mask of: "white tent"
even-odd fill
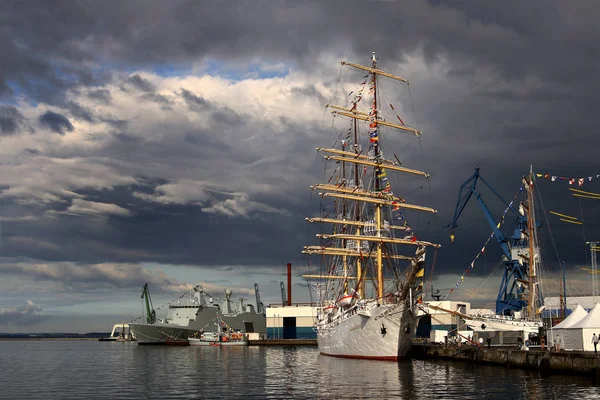
[[[569,327],[563,329],[564,340],[564,346],[565,350],[576,350],[593,351],[594,347],[592,341],[592,337],[593,333],[600,334],[600,304],[597,303],[593,309],[589,313],[589,314],[576,323]]]
[[[572,326],[577,323],[589,314],[587,312],[581,305],[578,305],[572,313],[561,322],[549,330],[548,336],[549,340],[548,345],[551,346],[555,343],[559,345],[561,349],[565,349],[564,334],[564,329]]]

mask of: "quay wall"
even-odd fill
[[[317,339],[268,339],[266,340],[249,340],[249,345],[252,346],[317,346]]]
[[[61,338],[43,337],[5,337],[0,339],[0,341],[97,341],[100,339],[97,337],[89,337],[73,338],[65,337]]]
[[[590,352],[550,351],[538,349],[530,351],[502,347],[492,348],[465,345],[461,346],[452,345],[414,344],[411,356],[416,359],[447,359],[461,361],[492,364],[529,369],[534,369],[546,372],[556,371],[555,372],[591,375],[600,378],[600,356]]]

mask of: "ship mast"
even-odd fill
[[[355,281],[356,298],[361,299],[365,298],[366,272],[365,265],[370,264],[373,268],[373,283],[376,288],[376,298],[379,303],[385,294],[384,261],[390,263],[408,259],[411,265],[407,273],[406,284],[411,285],[418,267],[423,263],[425,247],[441,247],[437,244],[419,240],[415,237],[409,238],[395,238],[391,231],[401,231],[410,232],[410,227],[391,225],[385,220],[384,211],[391,207],[395,210],[404,209],[436,213],[436,209],[413,204],[407,204],[404,199],[392,193],[390,184],[386,175],[386,170],[420,176],[428,178],[429,174],[413,169],[403,167],[398,159],[394,160],[385,159],[379,145],[378,127],[382,126],[392,128],[419,137],[421,132],[404,124],[400,125],[386,121],[379,111],[377,85],[379,76],[409,84],[407,80],[377,69],[377,57],[373,51],[370,67],[342,61],[342,65],[368,72],[371,78],[364,81],[363,85],[369,82],[369,91],[373,96],[369,112],[357,111],[357,104],[362,96],[362,88],[356,96],[352,106],[348,108],[335,105],[327,105],[333,114],[353,119],[354,138],[353,149],[317,148],[317,151],[325,153],[324,158],[341,164],[342,181],[336,184],[326,183],[311,186],[312,190],[320,189],[319,196],[330,198],[341,203],[341,213],[334,218],[305,218],[309,223],[318,222],[343,226],[334,230],[332,234],[316,234],[322,241],[321,246],[305,246],[302,253],[339,257],[343,267],[343,274],[339,278],[331,275],[311,275],[310,278],[343,279],[341,292],[344,296],[348,295],[350,281]],[[368,133],[370,145],[365,154],[358,141],[358,120],[369,123]],[[390,253],[389,246],[396,245],[414,246],[418,248],[412,257]],[[368,184],[362,182],[368,167],[372,171]],[[362,204],[370,204],[371,211],[367,215],[362,208]],[[402,296],[406,297],[408,286],[402,288]],[[355,271],[351,271],[350,266],[351,262],[355,267]],[[351,181],[349,171],[355,174]]]
[[[528,260],[529,264],[528,293],[527,316],[530,319],[534,319],[536,311],[535,301],[536,297],[536,259],[534,251],[535,247],[535,216],[533,192],[534,188],[532,167],[531,165],[529,176],[526,181],[528,201],[528,227],[529,255]]]
[[[340,183],[342,187],[347,187],[346,168],[346,162],[343,160],[341,160],[342,166],[342,179]],[[348,260],[346,255],[342,255],[342,259],[343,267],[344,277],[348,277]],[[345,220],[347,216],[347,203],[346,199],[341,199],[342,203],[342,219]],[[346,295],[348,291],[348,281],[346,278],[344,281],[343,293]],[[346,225],[342,225],[342,233],[345,234],[347,233],[347,229]],[[346,239],[342,239],[342,247],[345,248],[346,246]],[[342,142],[342,151],[344,148],[344,142]]]
[[[378,117],[377,106],[377,75],[376,56],[374,51],[372,54],[372,62],[373,76],[372,80],[373,88],[373,98],[372,123],[369,125],[372,127],[372,131],[377,135],[377,121]],[[379,302],[383,297],[383,290],[384,286],[383,277],[383,267],[382,250],[383,242],[377,242],[377,257],[376,261],[377,271],[377,298]],[[382,204],[376,204],[376,213],[375,217],[376,227],[376,236],[381,238]],[[375,190],[377,193],[380,189],[380,181],[379,176],[381,173],[381,167],[375,167]],[[379,150],[378,141],[374,141],[374,148],[375,160],[378,160],[380,152]]]
[[[361,259],[357,257],[356,264],[356,277],[357,295],[358,299],[362,299],[364,295],[365,281],[362,277],[362,266]],[[354,157],[358,157],[360,152],[358,140],[358,136],[357,119],[353,119],[354,137],[354,153],[357,155]],[[354,162],[354,170],[355,190],[361,190],[360,186],[359,169],[359,164]],[[355,200],[355,221],[360,223],[360,202]],[[356,235],[360,235],[360,226],[357,226]]]

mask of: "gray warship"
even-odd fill
[[[139,345],[158,344],[180,344],[200,332],[210,331],[214,326],[214,322],[219,318],[228,328],[246,333],[257,332],[261,334],[266,334],[266,325],[265,308],[260,299],[258,285],[255,282],[256,308],[250,304],[245,304],[243,297],[234,302],[231,300],[232,292],[229,288],[224,290],[225,297],[217,298],[207,293],[202,287],[198,286],[168,304],[168,313],[164,319],[157,320],[155,311],[152,305],[148,285],[144,285],[142,296],[145,301],[146,308],[145,323],[130,322],[129,326],[136,338]]]

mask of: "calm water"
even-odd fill
[[[391,399],[591,399],[600,397],[600,387],[593,385],[591,378],[556,375],[542,378],[535,372],[492,366],[479,366],[455,362],[429,361],[409,361],[400,363],[337,359],[319,355],[315,347],[304,348],[252,347],[236,348],[139,346],[134,343],[83,341],[0,341],[0,398],[5,399],[219,399]]]

